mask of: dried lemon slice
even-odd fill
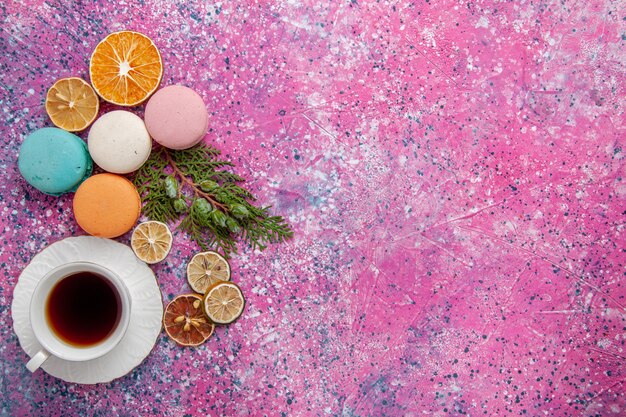
[[[148,221],[138,225],[134,230],[131,237],[131,246],[137,257],[141,260],[149,264],[157,263],[163,260],[168,254],[171,248],[173,239],[172,235],[167,225],[161,222],[155,221]]]
[[[187,267],[187,277],[190,287],[195,291],[201,294],[205,293],[208,287],[218,281],[229,281],[231,273],[229,264],[223,256],[213,251],[197,253],[191,260]]]
[[[165,310],[163,320],[164,328],[169,337],[182,346],[195,346],[199,345],[208,339],[212,334],[215,328],[214,324],[207,320],[201,307],[202,301],[201,297],[195,294],[184,294],[177,297],[169,303]]]
[[[54,125],[69,132],[78,132],[87,128],[95,119],[98,113],[99,107],[99,99],[94,90],[88,83],[80,78],[74,77],[57,80],[47,92],[45,105],[46,111]]]
[[[209,287],[203,299],[203,310],[207,317],[213,322],[217,324],[228,324],[233,322],[242,314],[245,304],[245,300],[239,286],[231,282],[225,281],[218,281]]]

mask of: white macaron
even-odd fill
[[[103,169],[111,173],[124,174],[135,171],[141,167],[149,157],[152,147],[151,138],[142,119],[129,111],[117,110],[105,114],[96,120],[89,131],[88,140],[88,150],[94,162]]]

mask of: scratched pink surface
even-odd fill
[[[626,18],[624,1],[422,1],[414,2],[318,1],[226,2],[158,1],[141,4],[11,0],[1,5],[0,101],[2,108],[1,202],[0,364],[1,414],[19,415],[404,416],[488,415],[619,416],[626,415],[626,326],[624,145],[626,130]],[[290,220],[296,234],[291,243],[254,254],[244,248],[233,260],[233,277],[248,295],[248,308],[237,324],[217,330],[213,338],[198,349],[180,349],[162,334],[149,358],[130,374],[109,384],[82,386],[64,383],[41,372],[30,375],[12,327],[10,305],[17,276],[33,256],[52,242],[81,233],[71,214],[71,196],[45,197],[20,179],[15,161],[24,135],[50,124],[42,105],[47,88],[59,77],[88,75],[88,56],[109,31],[137,29],[152,37],[164,55],[164,85],[182,83],[201,93],[213,118],[207,139],[233,160],[256,194]],[[185,265],[197,248],[177,232],[173,253],[155,269],[165,302],[188,290],[184,277]]]

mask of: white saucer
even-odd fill
[[[39,280],[50,270],[64,263],[75,261],[88,261],[101,264],[115,272],[122,278],[130,291],[132,302],[130,323],[126,333],[119,345],[106,355],[93,360],[82,362],[73,362],[51,357],[42,365],[42,369],[51,375],[69,382],[91,384],[107,382],[125,375],[142,362],[152,349],[161,330],[161,322],[163,315],[163,306],[160,290],[152,270],[142,261],[138,260],[130,248],[116,241],[88,236],[66,238],[52,244],[36,255],[22,273],[14,290],[14,297],[12,305],[12,314],[15,332],[23,349],[31,357],[41,348],[32,331],[29,318],[29,307],[32,294]]]

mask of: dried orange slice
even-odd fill
[[[57,80],[47,92],[45,105],[46,111],[54,125],[69,132],[78,132],[87,128],[95,119],[98,113],[99,107],[99,99],[92,87],[85,81],[80,78],[74,77]]]
[[[169,337],[182,346],[195,346],[199,345],[208,339],[212,334],[215,328],[214,324],[207,320],[202,309],[202,301],[201,297],[195,294],[184,294],[177,297],[169,303],[165,310],[164,315],[163,322],[165,330]]]
[[[231,282],[225,281],[218,281],[209,287],[203,299],[203,310],[207,317],[213,322],[217,324],[228,324],[233,322],[242,314],[245,304],[245,300],[239,286]]]
[[[111,103],[123,106],[135,106],[146,100],[159,86],[164,71],[160,54],[154,43],[145,35],[131,31],[122,31],[110,34],[96,46],[90,60],[90,78],[96,92],[105,100]]]
[[[223,256],[213,251],[197,253],[191,260],[187,267],[187,277],[190,287],[195,291],[201,294],[205,293],[208,287],[218,281],[226,281],[230,280],[231,273],[229,264]]]
[[[131,237],[131,247],[139,259],[149,264],[157,263],[163,260],[169,253],[172,245],[173,237],[167,225],[161,222],[155,221],[149,221],[139,224],[134,230]]]

